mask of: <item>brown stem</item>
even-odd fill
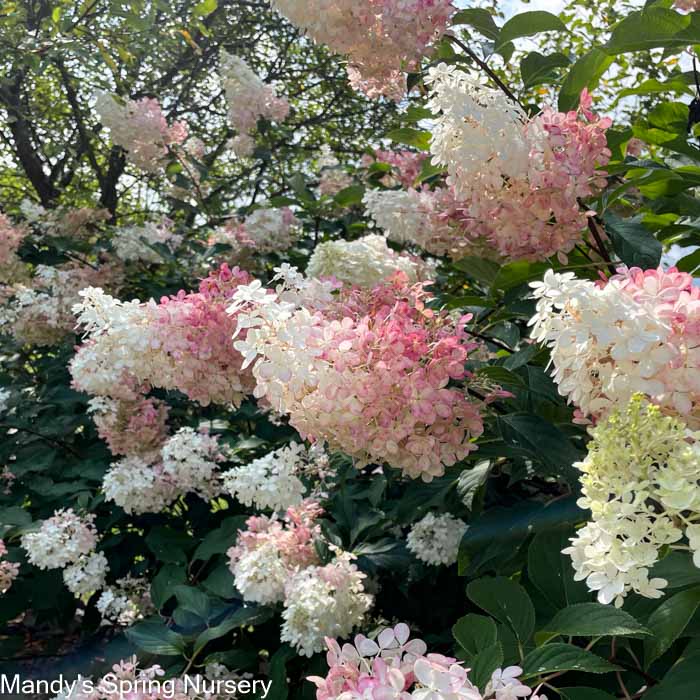
[[[483,70],[510,99],[521,107],[526,112],[525,108],[508,86],[500,79],[498,75],[465,44],[452,34],[447,33],[443,36],[457,45]]]

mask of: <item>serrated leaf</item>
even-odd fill
[[[689,15],[682,15],[672,10],[656,6],[652,6],[640,11],[631,13],[615,26],[604,49],[608,54],[613,55],[634,51],[647,51],[654,48],[665,47],[684,48],[690,44],[696,42],[700,33],[700,17],[697,12]]]
[[[194,587],[185,585],[179,585],[174,588],[174,593],[180,607],[185,610],[195,615],[205,622],[209,617],[211,607],[209,597],[202,591]]]
[[[680,592],[663,601],[661,605],[652,613],[646,623],[654,636],[644,641],[644,659],[646,669],[650,666],[652,662],[661,656],[668,650],[675,640],[680,637],[700,605],[700,587],[691,589]]]
[[[478,687],[484,687],[491,677],[494,671],[503,665],[503,658],[504,658],[502,646],[498,641],[486,647],[481,649],[473,658],[470,663],[471,668],[469,674],[470,680]]]
[[[561,643],[550,643],[537,648],[527,654],[522,664],[523,671],[522,680],[560,671],[577,671],[600,674],[621,669],[600,656],[584,649],[569,644]]]
[[[573,604],[589,601],[591,597],[584,582],[574,580],[574,571],[569,558],[561,554],[562,549],[569,545],[569,535],[574,529],[563,530],[559,528],[554,530],[539,533],[535,535],[528,549],[528,566],[527,570],[528,578],[549,602],[557,609],[561,609]]]
[[[692,558],[689,552],[671,551],[662,559],[655,564],[650,573],[650,578],[658,577],[668,580],[668,585],[666,590],[700,584],[700,569],[693,564]]]
[[[213,530],[206,535],[195,551],[192,559],[205,561],[217,554],[226,552],[230,547],[234,546],[236,541],[238,532],[244,527],[247,516],[241,515],[224,519],[217,529]]]
[[[520,62],[520,69],[521,75],[525,88],[533,87],[556,79],[556,69],[569,66],[572,62],[564,54],[557,52],[545,56],[535,50],[526,55]]]
[[[160,620],[146,620],[136,624],[125,631],[127,638],[142,650],[154,654],[166,656],[179,656],[185,650],[185,642],[183,638],[172,630],[166,627]]]
[[[154,578],[151,584],[151,600],[158,611],[174,594],[174,589],[185,582],[187,577],[185,567],[174,564],[167,564],[160,569]]]
[[[517,583],[505,577],[476,579],[467,585],[467,596],[477,605],[501,622],[508,624],[522,643],[526,643],[534,631],[535,613],[533,604],[524,588]]]
[[[261,623],[269,619],[273,616],[273,611],[265,606],[246,605],[233,611],[231,615],[217,625],[209,628],[200,634],[195,641],[194,648],[195,653],[198,653],[206,644],[227,634],[231,631],[245,625],[247,626]]]
[[[612,242],[615,252],[625,264],[631,267],[639,267],[643,269],[654,268],[659,265],[663,247],[640,221],[628,219],[622,219],[608,211],[604,216],[605,228]]]
[[[412,146],[422,151],[429,151],[431,135],[429,132],[407,127],[403,127],[391,131],[386,134],[386,138],[398,143]]]
[[[463,650],[468,654],[470,658],[475,656],[483,649],[494,644],[498,641],[497,628],[495,623],[491,618],[484,616],[471,613],[459,619],[452,629],[452,633],[454,637]]]
[[[463,503],[467,508],[472,509],[473,501],[480,488],[485,484],[488,478],[492,464],[490,460],[481,460],[475,464],[472,468],[464,470],[461,474],[457,486],[458,492]]]
[[[185,533],[175,530],[166,526],[160,526],[153,529],[145,538],[145,542],[148,547],[155,555],[159,560],[165,563],[185,563],[187,560],[186,550],[191,546],[192,540],[190,536]]]
[[[613,636],[641,637],[652,635],[649,630],[628,613],[613,606],[592,602],[571,605],[564,609],[559,611],[551,621],[543,626],[544,631],[565,636],[579,636],[590,637]]]
[[[512,16],[502,27],[497,39],[496,49],[497,51],[505,44],[518,38],[534,35],[541,32],[550,31],[568,32],[566,25],[557,16],[545,11],[529,11]]]
[[[585,87],[591,90],[596,87],[600,79],[613,62],[614,58],[598,48],[594,48],[577,60],[568,72],[561,86],[558,99],[558,107],[560,111],[565,112],[574,109],[578,106],[581,92]]]
[[[362,185],[352,185],[345,188],[337,193],[334,198],[336,204],[341,207],[347,207],[361,204],[364,195],[365,189]]]
[[[644,693],[644,700],[695,700],[699,697],[698,692],[698,670],[700,666],[700,652],[682,658],[669,670],[659,684],[652,687]]]
[[[478,30],[484,36],[492,40],[497,40],[500,31],[495,22],[492,15],[486,10],[481,8],[469,8],[458,12],[452,17],[451,24],[456,25],[466,24],[471,26]]]

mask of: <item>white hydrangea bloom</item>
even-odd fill
[[[153,512],[160,512],[177,498],[178,492],[174,484],[162,477],[162,469],[157,470],[150,464],[137,456],[128,456],[111,465],[104,477],[102,486],[106,500],[111,501],[122,508],[128,513],[139,514]]]
[[[243,552],[232,565],[231,570],[234,576],[236,586],[246,601],[255,602],[267,605],[275,604],[284,600],[285,585],[289,579],[290,571],[282,556],[279,547],[272,541],[262,543],[259,547]]]
[[[262,207],[252,212],[244,221],[245,232],[252,242],[256,251],[263,253],[269,253],[288,249],[299,237],[301,233],[300,222],[288,208],[276,208]]]
[[[603,288],[590,280],[576,279],[573,273],[555,273],[549,269],[541,282],[531,284],[538,300],[536,313],[530,321],[533,339],[549,347],[554,370],[552,375],[560,393],[581,409],[584,415],[604,415],[615,406],[624,406],[637,391],[674,407],[681,412],[686,413],[687,395],[698,387],[697,371],[690,372],[683,362],[673,368],[674,351],[668,342],[673,332],[672,324],[655,312],[656,304],[633,298],[624,292],[625,283],[612,278]],[[679,389],[672,394],[667,393],[670,384]]]
[[[21,540],[22,547],[27,551],[29,562],[41,569],[61,568],[78,561],[80,557],[93,551],[97,542],[97,534],[93,521],[95,516],[91,515],[81,518],[71,509],[62,509],[55,512],[52,517],[42,522],[38,531],[26,533]]]
[[[102,617],[104,624],[113,624],[123,626],[130,626],[135,622],[151,613],[154,609],[150,596],[150,583],[147,579],[128,576],[116,581],[114,585],[106,587],[96,602],[96,606]]]
[[[0,417],[7,410],[8,402],[12,392],[8,389],[0,388]]]
[[[198,432],[188,426],[179,430],[164,443],[161,453],[163,469],[162,474],[164,478],[170,480],[180,493],[195,492],[205,498],[212,498],[220,492],[218,481],[218,462],[221,457],[217,439],[205,433]]]
[[[166,245],[171,251],[175,251],[182,241],[182,237],[171,230],[172,222],[166,220],[160,223],[150,222],[140,226],[129,226],[116,229],[112,238],[112,244],[117,255],[121,260],[130,261],[138,260],[149,263],[161,262],[162,257],[150,247],[156,244]]]
[[[281,640],[295,647],[301,656],[311,656],[324,648],[324,637],[347,637],[361,622],[372,604],[372,596],[364,592],[363,581],[365,577],[352,562],[353,556],[348,553],[338,553],[334,561],[324,566],[312,566],[298,572],[287,582],[283,615],[284,621],[281,632]]]
[[[245,465],[230,470],[222,475],[224,489],[245,506],[254,506],[259,509],[285,510],[291,506],[300,505],[307,490],[299,477],[308,458],[307,450],[301,445],[293,442],[289,445],[271,452]]]
[[[460,541],[468,526],[462,521],[449,514],[436,515],[432,513],[428,513],[419,521],[413,525],[407,537],[407,547],[419,559],[429,564],[436,565],[453,565],[457,560]]]
[[[89,595],[103,587],[109,567],[105,555],[101,552],[93,552],[87,555],[82,555],[78,561],[66,567],[63,571],[63,577],[66,587],[78,598]]]
[[[473,190],[501,186],[504,177],[513,178],[527,176],[531,147],[524,130],[527,118],[523,111],[501,91],[489,88],[482,84],[481,77],[474,73],[466,73],[452,66],[442,63],[429,69],[425,82],[431,90],[431,98],[426,106],[437,115],[432,130],[431,150],[434,165],[448,166],[448,181],[461,196],[468,197]]]
[[[428,265],[419,258],[395,252],[387,244],[384,236],[372,234],[354,241],[341,240],[324,242],[316,246],[307,266],[306,274],[311,277],[334,277],[343,282],[370,288],[385,280],[398,271],[404,272],[410,281],[414,282],[425,279],[429,276],[431,271]]]

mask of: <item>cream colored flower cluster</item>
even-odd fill
[[[663,414],[660,408],[646,402],[642,395],[636,394],[626,407],[613,410],[607,419],[592,429],[587,458],[576,465],[581,472],[582,494],[579,505],[591,511],[591,521],[575,534],[571,546],[562,551],[571,556],[578,580],[585,579],[590,589],[597,592],[599,602],[621,604],[630,590],[649,598],[659,598],[668,581],[650,576],[651,570],[659,559],[662,548],[676,545],[686,536],[689,544],[680,548],[693,550],[695,564],[700,564],[699,548],[700,516],[700,433],[689,431],[681,420]]]

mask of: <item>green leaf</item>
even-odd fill
[[[300,201],[307,203],[311,203],[315,201],[315,197],[307,187],[304,176],[300,173],[296,173],[290,177],[288,181],[290,186]]]
[[[537,262],[518,261],[502,266],[499,270],[493,282],[492,287],[499,290],[507,291],[530,281],[541,279],[545,272],[552,267],[549,263]]]
[[[271,656],[268,674],[268,678],[271,683],[270,690],[266,700],[286,700],[289,693],[289,685],[286,674],[286,664],[291,660],[297,656],[296,652],[285,643]]]
[[[154,654],[166,656],[179,656],[185,650],[185,642],[183,638],[158,620],[146,620],[136,624],[125,631],[127,638],[142,650]]]
[[[234,596],[234,578],[227,564],[222,563],[214,569],[210,575],[202,583],[203,587],[208,591],[223,598],[230,598]]]
[[[499,34],[499,29],[495,23],[493,17],[487,10],[479,8],[471,8],[457,12],[452,18],[451,22],[453,25],[466,24],[472,26],[483,35],[489,39],[496,40]]]
[[[237,538],[238,532],[244,527],[247,516],[243,515],[239,515],[223,520],[218,528],[208,533],[197,548],[193,556],[193,560],[199,560],[206,561],[214,555],[226,552],[230,547],[234,546]]]
[[[570,529],[564,530],[560,528],[555,530],[536,534],[531,543],[528,550],[528,566],[527,570],[528,578],[552,605],[558,609],[564,608],[572,604],[590,601],[590,595],[584,582],[574,580],[574,571],[569,557],[561,554],[562,549],[569,545],[569,536],[574,532]]]
[[[554,82],[557,78],[557,73],[555,69],[568,66],[572,63],[564,54],[557,52],[546,56],[534,51],[528,54],[521,60],[520,65],[521,75],[525,89],[549,82]]]
[[[700,696],[698,692],[698,670],[700,666],[700,653],[697,653],[681,658],[666,674],[659,684],[652,687],[643,694],[644,700],[697,700]]]
[[[668,48],[685,48],[690,44],[698,41],[700,22],[700,18],[695,12],[688,15],[682,15],[672,10],[656,6],[652,6],[641,11],[632,13],[626,17],[615,26],[604,49],[608,54],[613,55],[634,51],[647,51],[653,48],[663,47]]]
[[[524,456],[529,457],[543,464],[548,472],[564,478],[571,483],[577,483],[578,475],[571,465],[580,458],[581,454],[564,434],[548,421],[537,415],[525,413],[514,413],[497,417],[497,425],[505,443],[515,448]]]
[[[613,57],[598,48],[594,48],[576,61],[567,74],[563,82],[559,93],[558,106],[560,111],[565,112],[577,108],[581,91],[585,88],[591,90],[596,87],[600,79],[613,62]]]
[[[471,278],[490,286],[496,278],[498,272],[500,267],[497,263],[484,259],[473,257],[464,257],[454,263],[453,266],[464,273]]]
[[[603,658],[581,648],[566,643],[550,643],[539,647],[527,654],[522,664],[523,671],[522,680],[561,671],[579,671],[597,674],[620,670],[618,666],[612,664]]]
[[[605,229],[611,239],[615,252],[625,264],[631,267],[640,267],[645,269],[658,267],[663,250],[662,246],[641,222],[630,219],[622,219],[608,211],[604,216]]]
[[[650,577],[659,577],[668,580],[668,589],[684,587],[696,584],[700,584],[700,569],[693,564],[692,558],[689,552],[671,551],[662,559],[655,564],[650,573]]]
[[[569,524],[577,523],[585,518],[585,513],[577,506],[576,497],[571,496],[546,505],[527,501],[523,501],[506,507],[496,506],[491,508],[479,517],[472,520],[460,543],[459,556],[459,573],[473,575],[488,568],[496,560],[501,563],[516,555],[518,550],[530,535]]]
[[[195,615],[205,621],[209,618],[211,607],[209,597],[203,592],[197,588],[185,585],[179,585],[174,589],[174,593],[181,608]]]
[[[152,530],[145,538],[145,542],[148,547],[159,560],[165,563],[185,563],[187,560],[186,550],[191,546],[192,540],[190,536],[183,532],[177,531],[165,526],[158,526]]]
[[[391,131],[386,134],[387,138],[395,142],[415,147],[419,150],[424,151],[429,151],[431,135],[429,132],[407,127],[403,127]]]
[[[361,204],[365,189],[362,185],[352,185],[343,189],[336,194],[333,201],[340,207],[348,207]]]
[[[467,596],[477,605],[501,622],[508,624],[522,643],[526,642],[531,636],[534,629],[535,619],[535,613],[533,604],[524,588],[517,583],[504,577],[478,579],[468,584],[467,589]]]
[[[470,666],[469,679],[478,687],[483,687],[487,684],[495,670],[503,665],[503,661],[504,655],[502,646],[498,641],[486,647],[481,649],[473,658],[470,662]]]
[[[470,659],[478,655],[480,651],[487,647],[494,645],[498,641],[497,628],[495,623],[491,618],[484,616],[471,613],[459,619],[452,629],[452,634],[463,650],[469,655]]]
[[[544,631],[565,636],[580,636],[589,637],[616,636],[643,637],[652,633],[628,613],[613,606],[592,602],[586,602],[572,605],[558,612],[550,622],[543,626]]]
[[[557,16],[545,11],[529,11],[514,16],[503,25],[497,39],[496,51],[505,44],[515,39],[534,35],[541,32],[548,31],[569,32],[564,23]]]
[[[231,631],[242,626],[247,626],[255,624],[259,624],[270,619],[273,615],[273,611],[267,607],[259,606],[250,606],[246,605],[235,610],[232,615],[217,625],[209,628],[200,634],[197,638],[194,645],[195,653],[198,653],[206,644],[227,634]]]
[[[184,583],[187,577],[185,568],[176,564],[167,564],[160,569],[154,578],[151,584],[151,599],[156,609],[161,609],[174,593],[175,587]]]
[[[650,666],[652,662],[664,654],[681,635],[700,605],[700,587],[691,589],[680,592],[667,599],[652,613],[647,622],[649,628],[653,634],[652,638],[645,640],[644,647],[644,659],[646,669]]]
[[[193,9],[193,15],[196,17],[203,17],[207,16],[216,10],[218,6],[218,0],[201,0]]]
[[[480,377],[484,377],[489,380],[503,386],[504,385],[524,389],[528,388],[522,377],[507,369],[503,366],[495,365],[490,365],[479,369],[474,373]]]

